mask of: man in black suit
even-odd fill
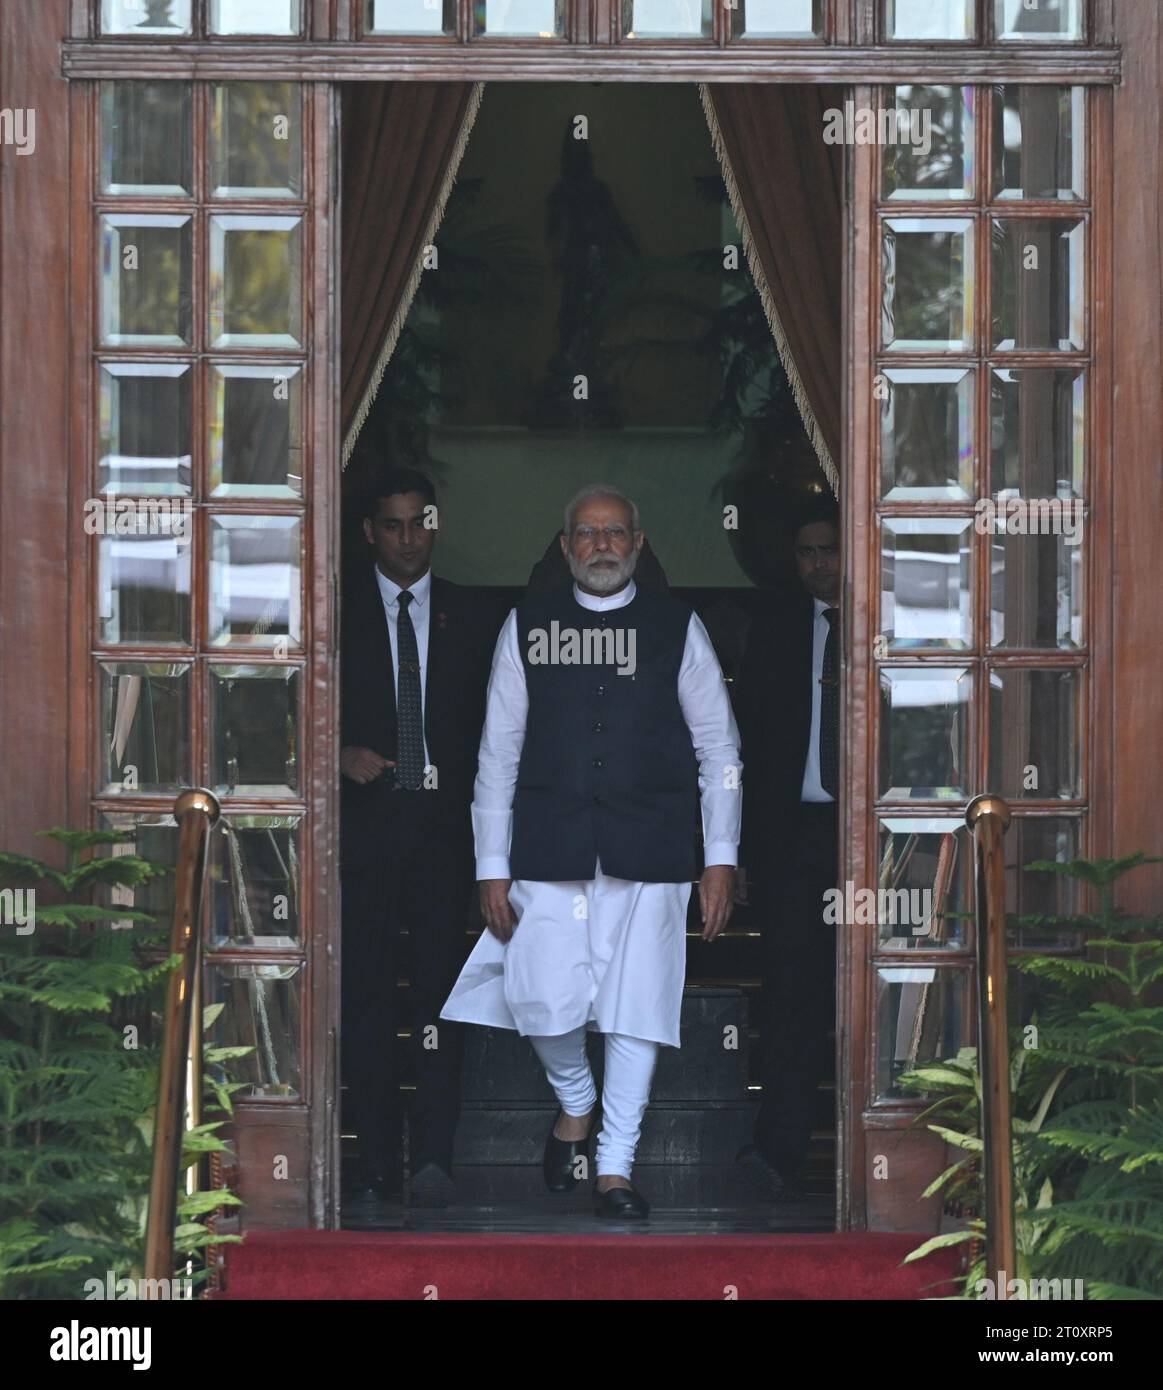
[[[836,885],[838,848],[841,583],[838,513],[830,498],[803,508],[792,523],[792,547],[802,592],[760,614],[753,622],[739,676],[737,713],[748,776],[744,781],[743,847],[749,897],[760,926],[764,975],[759,1026],[762,1097],[752,1143],[738,1156],[770,1195],[791,1199],[802,1196],[817,1088],[830,1066],[829,1033],[835,1022],[835,928],[823,923],[824,893]]]
[[[438,517],[432,482],[414,470],[387,470],[368,493],[362,526],[370,551],[346,587],[342,629],[341,781],[343,922],[342,978],[343,1057],[349,1119],[358,1133],[360,1165],[352,1200],[366,1202],[385,1198],[400,1149],[399,1077],[395,1066],[400,927],[406,928],[415,1095],[410,1118],[411,1198],[414,1205],[446,1205],[452,1194],[452,1148],[459,1109],[461,1029],[439,1019],[440,1009],[467,954],[466,927],[475,884],[470,809],[494,628],[471,592],[430,574]]]

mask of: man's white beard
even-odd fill
[[[637,549],[632,549],[628,555],[620,561],[613,555],[593,556],[586,562],[578,560],[571,552],[569,556],[569,566],[573,579],[588,589],[600,594],[607,594],[620,590],[635,572],[638,555]],[[606,562],[595,566],[597,560]]]

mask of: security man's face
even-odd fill
[[[831,522],[824,521],[805,524],[797,532],[794,544],[794,552],[798,573],[805,587],[813,597],[829,604],[837,604],[840,598],[841,582],[839,537],[837,529]]]
[[[428,571],[437,530],[431,523],[432,514],[426,513],[427,503],[421,492],[410,492],[377,498],[375,514],[363,522],[365,536],[375,552],[377,566],[384,575],[402,587],[408,588]]]

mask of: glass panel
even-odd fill
[[[1003,648],[1075,648],[1083,646],[1082,602],[1084,571],[1081,504],[1065,504],[1068,515],[1045,513],[1059,503],[1044,502],[1037,517],[1024,510],[1017,519],[1026,524],[1040,525],[1048,534],[1007,534],[992,544],[991,643]],[[1049,526],[1060,524],[1070,530],[1061,534],[1049,533]],[[1001,525],[1004,519],[999,515],[995,524]]]
[[[1083,496],[1085,447],[1084,374],[1081,369],[1022,369],[995,369],[991,377],[992,485],[993,496],[1049,497]]]
[[[295,962],[283,964],[241,964],[214,962],[207,971],[207,1004],[225,1004],[209,1034],[216,1046],[249,1046],[253,1051],[231,1062],[228,1079],[247,1083],[247,1089],[237,1092],[236,1099],[259,1097],[298,1098],[301,1093],[301,1021],[302,964]]]
[[[1085,90],[1080,87],[1009,85],[993,88],[994,118],[994,196],[999,199],[1082,199],[1085,191]]]
[[[191,371],[187,364],[104,362],[100,368],[99,421],[99,491],[145,495],[179,495],[191,492]]]
[[[994,219],[993,226],[993,344],[999,349],[1082,351],[1084,344],[1084,229],[1082,221]]]
[[[121,81],[101,83],[101,188],[104,193],[163,196],[192,194],[192,154],[191,87],[190,83]]]
[[[302,292],[302,219],[297,217],[219,215],[211,217],[210,254],[210,331],[212,346],[293,348],[301,346]]]
[[[711,0],[623,0],[623,31],[626,38],[647,37],[711,36],[713,30]]]
[[[1083,39],[1083,0],[994,0],[995,30],[998,40],[1027,42],[1036,41],[1056,42]]]
[[[1015,816],[1004,840],[1006,864],[1006,914],[1026,916],[1061,917],[1079,912],[1079,891],[1076,882],[1059,874],[1030,871],[1027,866],[1037,861],[1068,862],[1079,855],[1081,821],[1071,818]],[[1068,927],[1048,924],[1039,926],[1010,926],[1009,945],[1040,949],[1070,949],[1080,944],[1081,932]]]
[[[189,345],[191,328],[191,219],[186,216],[135,214],[128,216],[101,216],[101,340],[108,345],[181,347]]]
[[[284,651],[297,648],[301,641],[300,567],[301,563],[300,518],[293,516],[214,516],[210,517],[209,641],[215,645],[271,647]]]
[[[737,0],[737,5],[732,11],[732,36],[742,38],[809,38],[822,36],[824,20],[824,0]]]
[[[969,369],[900,368],[883,370],[888,386],[881,404],[881,489],[883,497],[893,500],[968,500],[973,494],[973,421],[974,373]]]
[[[300,669],[277,666],[210,666],[212,779],[216,792],[239,796],[297,796],[299,789],[298,757]]]
[[[211,188],[213,197],[251,198],[301,197],[303,192],[302,99],[298,83],[233,83],[213,86],[211,133]]]
[[[881,689],[880,770],[880,796],[895,799],[966,799],[969,794],[969,726],[971,715],[972,673],[962,668],[880,668]]]
[[[972,645],[973,622],[971,576],[971,521],[967,518],[884,518],[882,525],[882,566],[881,629],[892,650],[925,648],[966,649]]]
[[[210,33],[220,35],[271,35],[298,36],[301,32],[301,0],[210,0]]]
[[[189,733],[190,721],[190,665],[179,663],[98,662],[100,709],[99,777],[105,793],[174,792],[191,784]]]
[[[456,30],[455,0],[366,0],[365,31],[372,34],[453,34]]]
[[[302,369],[293,365],[212,364],[210,370],[210,419],[209,454],[211,495],[217,497],[249,497],[292,498],[302,494]]]
[[[485,34],[551,37],[563,35],[565,30],[565,0],[474,0],[472,8],[474,37]]]
[[[191,517],[185,513],[185,537],[155,533],[103,535],[99,542],[99,641],[103,644],[190,644],[191,547],[188,540]]]
[[[971,87],[907,85],[891,89],[895,119],[885,127],[888,140],[883,144],[882,195],[886,200],[962,200],[972,198],[975,187],[974,166],[975,144],[975,93]]]
[[[1080,797],[1081,787],[1077,752],[1081,732],[1078,717],[1079,674],[1076,670],[1035,670],[996,667],[990,674],[990,789],[1005,797],[1047,799]]]
[[[885,347],[898,351],[968,350],[973,345],[973,222],[968,219],[892,219],[885,219],[883,234],[883,334]]]
[[[103,35],[160,36],[173,37],[191,34],[191,0],[101,0],[101,31]]]
[[[964,948],[968,936],[965,914],[973,911],[973,870],[972,847],[965,821],[930,817],[887,817],[879,822],[880,838],[877,913],[880,947],[884,950]]]
[[[106,849],[110,856],[135,855],[168,872],[137,887],[118,887],[105,890],[103,900],[108,904],[152,915],[156,920],[150,924],[138,924],[127,919],[112,926],[149,931],[168,930],[171,924],[174,904],[174,875],[177,863],[179,836],[177,825],[172,815],[113,813],[99,816],[102,827],[136,832],[134,840],[110,846]]]
[[[886,38],[898,40],[964,40],[973,38],[975,30],[975,0],[884,0],[884,33]]]
[[[237,816],[223,819],[213,833],[211,847],[211,942],[215,948],[254,947],[264,949],[297,946],[300,934],[300,874],[299,817]]]
[[[967,971],[938,966],[914,967],[884,967],[877,970],[875,1089],[875,1099],[918,1098],[918,1091],[898,1085],[901,1073],[953,1056],[970,1041],[966,1005]]]

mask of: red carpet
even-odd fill
[[[955,1270],[956,1254],[941,1251],[920,1264],[900,1266],[902,1257],[921,1243],[923,1236],[880,1233],[735,1235],[618,1235],[438,1234],[286,1231],[249,1233],[243,1245],[227,1248],[227,1299],[406,1300],[701,1299],[725,1300],[919,1299],[954,1291],[946,1281]]]

